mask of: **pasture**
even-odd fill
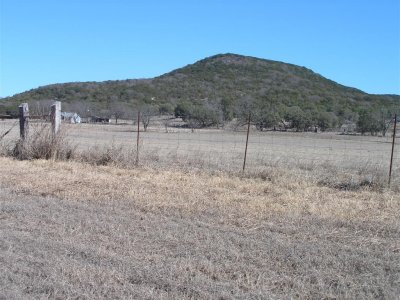
[[[140,132],[140,164],[136,166],[136,134],[134,125],[63,124],[66,137],[76,148],[76,155],[69,161],[45,160],[18,160],[3,156],[0,160],[0,298],[9,299],[267,299],[307,298],[397,299],[400,294],[400,222],[400,198],[398,194],[398,147],[395,158],[394,183],[389,189],[386,183],[390,151],[390,137],[343,136],[331,133],[250,132],[246,171],[241,173],[246,135],[243,131],[170,129],[168,134],[161,125],[151,127],[148,132]],[[88,153],[105,151],[110,155],[125,154],[105,165],[99,165],[87,158]],[[18,137],[18,127],[14,128],[1,142],[6,148]],[[1,121],[0,131],[10,127],[11,121]]]
[[[392,138],[389,132],[386,137],[350,135],[341,135],[336,132],[318,133],[274,132],[275,131],[260,132],[253,129],[250,133],[246,165],[246,171],[253,173],[259,173],[272,168],[288,168],[294,171],[307,171],[309,176],[333,175],[332,173],[354,180],[378,181],[382,183],[388,180]],[[156,118],[145,133],[141,125],[139,137],[139,160],[142,165],[163,166],[177,166],[199,168],[205,170],[238,172],[242,170],[246,139],[246,133],[243,129],[236,131],[225,129],[196,129],[193,133],[190,129],[177,127],[164,128],[162,120]],[[101,152],[105,149],[111,149],[125,152],[130,155],[132,160],[136,160],[137,138],[137,126],[127,122],[121,125],[109,124],[62,124],[63,129],[69,142],[81,152]],[[400,142],[395,148],[393,164],[393,178],[394,186],[399,185],[400,181]],[[18,136],[18,125],[5,137],[5,141],[16,140]],[[12,121],[0,121],[0,134],[12,126]]]

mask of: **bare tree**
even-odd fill
[[[166,134],[167,132],[168,134],[168,129],[171,123],[172,118],[168,116],[164,118],[162,122],[164,126]]]
[[[112,102],[110,105],[110,114],[115,117],[115,123],[118,124],[118,120],[122,118],[126,117],[127,113],[129,110],[129,108],[127,104],[126,103],[116,102]]]
[[[31,115],[34,116],[46,119],[45,118],[50,115],[50,107],[54,100],[38,100],[40,101],[35,101],[31,103],[30,102],[30,107]]]
[[[140,112],[140,121],[142,122],[144,129],[144,131],[147,131],[147,129],[150,123],[152,117],[158,114],[158,110],[156,106],[146,104],[142,106]]]
[[[82,117],[89,117],[94,114],[97,109],[92,105],[89,103],[82,101],[76,101],[74,102],[69,104],[65,104],[64,107],[70,111],[78,114]]]
[[[382,136],[385,137],[387,132],[391,125],[393,121],[393,118],[390,111],[382,108],[380,112],[380,125],[382,133]]]

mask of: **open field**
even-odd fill
[[[400,292],[400,196],[389,189],[379,192],[366,187],[355,191],[346,191],[322,186],[279,168],[269,177],[236,176],[223,173],[214,173],[146,168],[125,169],[109,166],[95,166],[75,162],[19,161],[0,157],[1,171],[0,178],[0,298],[11,299],[185,299],[254,299],[305,298],[398,299]]]
[[[333,174],[343,176],[350,180],[372,182],[372,181],[387,182],[391,147],[391,138],[389,133],[386,137],[357,136],[341,135],[334,133],[257,132],[253,130],[250,134],[246,167],[247,171],[255,173],[278,167],[290,168],[307,172],[307,176],[312,176],[319,178],[329,177]],[[180,165],[209,170],[220,170],[237,172],[242,169],[246,137],[246,133],[242,131],[207,129],[193,132],[189,129],[170,127],[166,133],[160,120],[156,120],[147,132],[140,132],[140,161],[142,165],[164,166],[168,167]],[[136,126],[132,124],[123,125],[105,124],[63,124],[64,129],[70,141],[80,151],[100,152],[107,148],[120,149],[131,155],[132,160],[136,160]],[[396,145],[394,154],[393,177],[393,185],[400,187],[400,145]],[[6,137],[4,142],[18,139],[18,125]],[[14,121],[0,121],[0,134],[11,127]]]

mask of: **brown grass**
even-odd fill
[[[95,166],[79,162],[19,161],[0,157],[2,169],[0,176],[0,235],[0,294],[7,298],[136,298],[174,299],[179,298],[245,299],[286,298],[377,298],[396,299],[400,293],[400,226],[399,222],[400,198],[394,191],[361,186],[354,190],[327,186],[283,168],[270,169],[261,174],[241,176],[221,172],[207,173],[190,170],[144,168],[129,169],[112,166]]]
[[[281,169],[290,169],[298,176],[325,186],[333,187],[344,190],[356,190],[366,186],[381,190],[387,187],[391,144],[390,134],[386,137],[339,135],[335,133],[320,133],[261,132],[251,131],[246,166],[246,171],[253,174],[262,174],[266,171]],[[165,168],[178,167],[182,169],[196,169],[237,173],[241,171],[246,137],[245,132],[232,132],[228,130],[202,129],[191,133],[190,129],[174,128],[165,134],[165,128],[155,120],[148,132],[140,132],[140,151],[139,156],[141,165],[156,168]],[[126,125],[70,124],[63,123],[62,127],[68,134],[68,139],[73,145],[74,152],[70,155],[75,160],[88,162],[98,165],[114,165],[133,167],[136,163],[136,128],[131,124]],[[395,146],[392,185],[393,191],[400,191],[400,145]],[[7,144],[18,138],[18,127],[14,128],[1,142]],[[0,122],[0,133],[10,129],[16,121],[7,120]]]
[[[8,145],[8,150],[2,152],[8,152],[8,155],[21,160],[44,159],[68,160],[72,158],[75,152],[75,148],[68,139],[65,130],[60,130],[57,135],[53,135],[50,124],[46,123],[37,123],[35,124],[31,124],[29,130],[29,134],[26,139],[19,139],[12,148]]]

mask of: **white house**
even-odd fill
[[[61,112],[61,117],[62,121],[65,121],[70,123],[73,124],[81,123],[81,118],[77,113],[69,112]]]

